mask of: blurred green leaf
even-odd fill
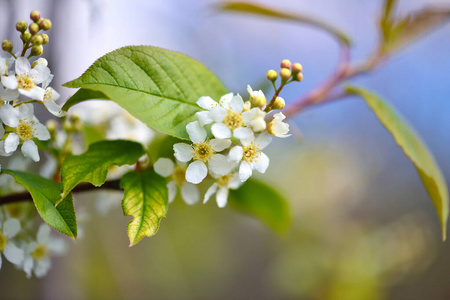
[[[4,169],[2,172],[11,175],[17,183],[21,185],[28,190],[32,197],[38,212],[44,221],[53,228],[70,237],[75,239],[77,236],[77,227],[75,211],[71,194],[68,194],[60,203],[56,208],[55,204],[60,198],[60,185],[52,180],[42,177],[36,174]]]
[[[386,21],[381,23],[384,40],[381,49],[383,53],[390,53],[399,49],[416,40],[428,32],[443,24],[450,19],[450,8],[427,8],[411,14],[401,19]]]
[[[107,122],[103,122],[99,124],[92,124],[84,123],[82,127],[82,133],[86,147],[90,145],[91,144],[104,140],[106,137],[106,131],[108,126]]]
[[[119,104],[135,117],[154,129],[166,134],[183,139],[189,139],[185,128],[187,123],[196,120],[195,115],[200,109],[196,102],[200,96],[209,96],[216,100],[228,92],[220,80],[201,63],[187,56],[180,53],[150,46],[128,46],[111,52],[100,58],[79,78],[63,85],[67,87],[80,87],[84,89],[100,92],[113,101]],[[74,103],[86,100],[84,91],[77,99],[69,103]]]
[[[106,95],[101,92],[93,90],[85,89],[81,88],[73,95],[69,98],[62,108],[65,112],[66,111],[72,106],[84,101],[89,100],[95,99],[100,100],[109,100],[109,99]]]
[[[122,208],[125,216],[132,216],[133,220],[128,223],[127,230],[130,243],[130,247],[136,244],[146,236],[151,236],[155,234],[159,227],[161,219],[166,216],[168,207],[168,193],[165,179],[158,175],[152,170],[147,170],[143,172],[130,172],[124,175],[121,180],[120,185],[124,190],[124,197],[122,201]]]
[[[274,18],[285,20],[289,20],[314,26],[323,30],[327,32],[335,37],[341,42],[347,45],[352,44],[348,36],[333,26],[327,23],[307,15],[296,14],[289,12],[285,12],[276,10],[260,5],[252,3],[246,2],[242,2],[238,1],[236,2],[227,2],[219,4],[219,9],[223,11],[238,12]]]
[[[249,179],[243,186],[236,190],[230,190],[230,196],[228,202],[229,205],[237,210],[253,216],[259,219],[275,232],[282,234],[286,233],[289,229],[291,222],[290,210],[286,200],[274,187],[253,179]]]
[[[109,167],[116,165],[118,166],[134,164],[145,152],[141,144],[135,142],[123,140],[116,140],[112,141],[102,141],[90,145],[88,150],[83,154],[75,156],[68,156],[63,163],[61,170],[61,183],[62,193],[60,197],[64,197],[69,194],[72,189],[80,182],[89,182],[95,186],[101,186],[106,180]]]
[[[426,189],[437,211],[442,227],[442,231],[443,239],[446,240],[446,229],[449,209],[448,190],[445,180],[440,169],[428,148],[421,138],[394,108],[374,94],[364,89],[356,87],[348,87],[346,92],[361,96],[382,124],[392,135],[397,143],[403,150],[405,154],[412,162],[415,166]]]

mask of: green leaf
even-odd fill
[[[327,32],[337,38],[341,42],[347,45],[352,44],[348,36],[333,26],[327,23],[307,15],[296,14],[289,12],[285,12],[272,9],[261,5],[245,2],[235,1],[237,2],[227,2],[220,4],[218,8],[223,11],[236,12],[244,13],[279,19],[285,20],[289,20],[313,26],[321,29]]]
[[[69,87],[78,87],[102,93],[108,98],[120,105],[137,118],[152,128],[166,134],[183,139],[189,139],[185,128],[188,123],[195,120],[195,115],[200,109],[196,102],[200,96],[209,96],[217,100],[228,92],[215,75],[199,62],[183,54],[159,48],[148,46],[130,46],[119,49],[107,54],[99,59],[79,78],[63,85]]]
[[[434,205],[439,217],[442,227],[442,231],[443,239],[446,240],[446,228],[449,210],[448,189],[442,173],[433,156],[421,138],[414,130],[392,106],[382,100],[374,94],[361,88],[353,87],[348,87],[347,92],[361,96],[369,107],[375,114],[378,119],[382,124],[392,135],[397,143],[403,150],[405,154],[412,162],[416,168],[423,183]]]
[[[79,182],[89,182],[95,186],[101,186],[106,180],[108,169],[114,165],[120,166],[134,164],[145,152],[141,144],[135,142],[122,140],[117,140],[113,141],[102,141],[90,145],[88,150],[83,154],[75,156],[67,156],[61,169],[62,191],[61,197],[65,197]]]
[[[240,211],[258,218],[270,228],[276,232],[282,234],[286,233],[290,227],[291,221],[290,209],[286,200],[280,193],[271,186],[256,180],[250,179],[241,187],[237,190],[231,190],[228,204],[232,207]]]
[[[389,28],[384,28],[384,42],[382,46],[382,51],[385,53],[389,53],[395,51],[408,44],[414,41],[428,32],[443,24],[450,19],[450,9],[427,8],[409,15],[398,21],[393,21]]]
[[[17,183],[21,185],[29,191],[32,197],[38,212],[44,221],[53,228],[70,237],[76,239],[77,235],[77,227],[75,211],[72,198],[70,194],[65,197],[57,207],[55,207],[55,203],[60,199],[60,185],[53,181],[35,174],[3,169],[2,172],[11,175]]]
[[[124,197],[122,201],[122,208],[125,216],[132,216],[133,220],[128,223],[127,230],[130,242],[130,246],[137,244],[143,237],[154,235],[158,230],[161,219],[166,216],[168,208],[168,193],[165,179],[158,175],[152,170],[147,170],[143,172],[130,172],[124,175],[121,180],[120,185],[124,190]]]
[[[69,98],[62,108],[65,112],[66,111],[71,107],[74,105],[87,100],[97,99],[98,100],[110,100],[106,95],[98,91],[91,90],[81,88],[83,89],[80,89],[73,95]]]

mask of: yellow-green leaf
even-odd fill
[[[120,185],[124,190],[124,197],[122,201],[122,208],[125,216],[132,216],[133,220],[128,223],[127,230],[130,242],[130,246],[137,244],[143,237],[154,235],[158,230],[161,219],[166,216],[168,203],[168,193],[165,179],[158,175],[152,170],[147,170],[143,172],[130,172],[124,175],[121,180]]]
[[[237,2],[226,2],[222,4],[219,4],[219,9],[224,11],[245,13],[250,14],[257,15],[265,17],[274,18],[293,21],[313,26],[321,29],[329,33],[335,37],[344,44],[349,45],[351,44],[349,37],[341,31],[337,29],[332,25],[307,15],[298,14],[298,13],[285,12],[277,10],[253,3],[236,1]]]
[[[415,131],[392,106],[387,103],[374,94],[364,89],[356,87],[348,87],[346,92],[361,96],[382,124],[392,135],[397,143],[403,150],[405,154],[412,162],[416,168],[423,183],[434,205],[439,217],[442,228],[442,234],[444,241],[446,238],[446,229],[449,210],[448,189],[442,173],[433,156],[424,142],[421,138]]]

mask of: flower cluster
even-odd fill
[[[2,43],[2,49],[11,54],[10,58],[0,57],[0,75],[1,79],[0,90],[0,156],[10,156],[20,147],[24,156],[36,161],[40,160],[38,149],[33,139],[45,140],[50,139],[50,134],[46,127],[40,123],[34,115],[33,103],[43,104],[50,113],[58,117],[66,116],[60,106],[55,102],[60,96],[50,85],[53,78],[46,59],[40,58],[31,63],[29,59],[34,56],[40,56],[43,52],[42,45],[48,43],[48,36],[38,31],[51,29],[51,20],[41,18],[39,11],[34,11],[29,15],[33,22],[29,25],[24,21],[17,22],[16,29],[21,32],[20,36],[23,42],[23,48],[21,52],[14,54],[12,43],[5,39]],[[29,55],[25,57],[29,49]]]

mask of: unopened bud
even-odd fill
[[[285,102],[283,98],[279,97],[277,97],[274,102],[272,106],[272,109],[280,110],[284,108],[285,106]]]
[[[13,45],[11,41],[7,40],[3,40],[2,45],[2,49],[7,52],[11,52],[13,48]]]
[[[286,68],[282,68],[280,71],[280,75],[281,77],[284,81],[288,80],[291,76],[292,75],[290,70]]]
[[[48,19],[44,19],[39,22],[39,24],[40,28],[46,31],[50,29],[52,25],[51,21]]]
[[[31,43],[36,46],[43,44],[43,39],[41,35],[33,35],[31,39]]]
[[[74,123],[76,123],[80,121],[80,118],[78,114],[73,114],[70,116],[70,120]]]
[[[301,73],[303,69],[301,64],[299,63],[294,63],[292,66],[292,72],[295,73]]]
[[[38,46],[33,46],[31,49],[31,56],[41,56],[43,53],[43,46],[41,45],[36,45]]]
[[[33,35],[39,32],[40,29],[38,24],[34,23],[31,23],[29,26],[29,30],[32,35]]]
[[[31,12],[30,15],[30,19],[36,22],[41,18],[40,13],[40,12],[35,10]]]
[[[52,135],[56,132],[57,128],[57,122],[53,119],[51,119],[46,122],[46,126],[51,135]]]
[[[294,80],[301,82],[303,79],[303,74],[301,73],[299,73],[294,76]]]
[[[70,132],[74,130],[72,129],[74,129],[72,124],[70,124],[72,123],[67,121],[63,123],[63,130],[67,132]]]
[[[262,107],[266,105],[267,104],[267,100],[263,93],[260,93],[255,96],[251,97],[250,101],[251,103],[251,107]]]
[[[265,130],[267,125],[263,118],[257,118],[253,120],[249,123],[250,126],[254,132],[260,132]]]
[[[280,67],[283,68],[290,69],[291,67],[291,61],[286,59],[284,60],[280,63]]]
[[[274,70],[269,70],[266,75],[266,77],[269,81],[273,81],[272,82],[276,80],[278,76],[277,72]]]
[[[20,35],[21,40],[25,43],[29,43],[27,42],[29,41],[31,37],[31,33],[27,31],[26,31]]]
[[[22,20],[16,23],[16,30],[23,33],[24,32],[25,32],[28,26],[27,22]]]
[[[42,44],[44,45],[48,43],[49,41],[49,36],[47,34],[41,33],[43,34],[40,34],[43,40]]]
[[[33,68],[37,65],[41,64],[45,66],[48,66],[48,61],[44,58],[40,58],[38,59],[32,63],[32,68]]]

